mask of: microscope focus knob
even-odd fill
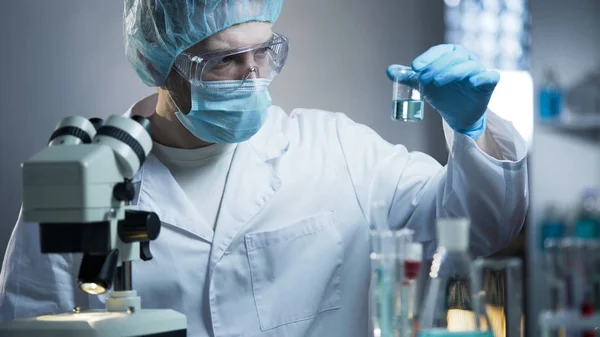
[[[113,195],[116,200],[128,202],[128,201],[132,201],[135,197],[135,188],[133,184],[130,180],[126,180],[126,181],[119,183],[117,183],[114,187],[113,191]]]
[[[125,219],[118,222],[118,233],[120,240],[126,243],[139,242],[146,242],[154,240],[159,236],[161,225],[160,219],[156,213],[143,211],[131,210],[127,210],[125,213]]]

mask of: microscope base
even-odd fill
[[[133,313],[121,312],[108,312],[103,310],[43,316],[7,322],[0,325],[0,336],[6,337],[85,337],[187,337],[186,327],[187,323],[186,316],[170,309],[143,309]]]

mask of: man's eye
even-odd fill
[[[215,63],[215,67],[220,68],[220,67],[224,67],[231,63],[233,61],[233,57],[229,56],[228,56],[221,59],[217,62]]]

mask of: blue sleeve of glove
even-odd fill
[[[453,128],[453,130],[457,132],[465,135],[475,140],[476,139],[480,137],[485,131],[486,127],[486,114],[484,113],[478,121],[469,129],[462,130],[458,130]]]

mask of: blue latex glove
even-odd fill
[[[432,47],[413,61],[412,67],[418,74],[418,80],[423,86],[422,94],[427,102],[437,110],[452,129],[475,139],[485,131],[485,112],[493,91],[500,79],[499,72],[486,70],[476,57],[470,54],[463,46],[445,44]],[[387,70],[388,77],[393,80],[399,65],[390,65]],[[416,78],[405,78],[399,80],[408,85],[416,85]]]

